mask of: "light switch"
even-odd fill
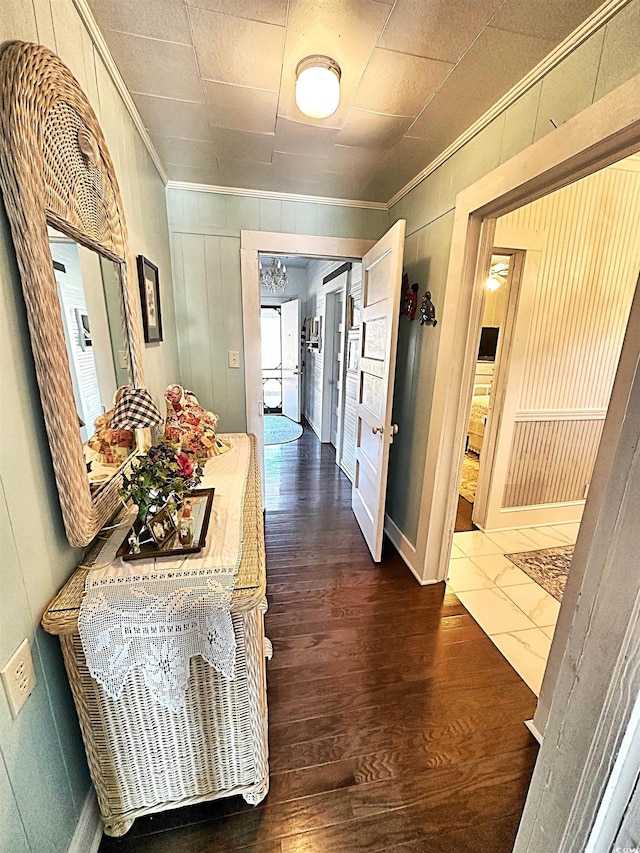
[[[240,362],[239,351],[228,351],[228,362],[230,368],[240,368]]]
[[[118,350],[118,359],[119,367],[123,369],[127,369],[129,365],[128,364],[128,356],[127,352],[123,350]]]

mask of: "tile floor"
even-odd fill
[[[575,544],[579,526],[576,522],[538,528],[527,528],[486,534],[480,531],[454,533],[449,572],[448,587],[459,599],[530,688],[538,695],[560,607],[557,600],[506,558],[504,554]]]

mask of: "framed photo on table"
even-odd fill
[[[144,334],[145,343],[153,343],[162,341],[161,311],[158,268],[144,256],[138,255],[137,262]]]

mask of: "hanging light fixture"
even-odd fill
[[[306,115],[312,118],[320,119],[329,117],[337,110],[340,100],[340,89],[341,69],[336,61],[327,56],[321,55],[312,55],[301,60],[297,65],[295,95],[298,108]]]
[[[259,261],[259,277],[260,285],[265,287],[268,292],[273,293],[280,291],[284,292],[288,281],[286,266],[278,259],[272,258],[270,265],[264,268],[261,261]]]
[[[494,291],[500,288],[504,284],[506,283],[508,274],[508,263],[500,262],[491,266],[490,270],[490,274],[486,282],[486,288],[490,291]]]

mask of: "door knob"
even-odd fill
[[[374,434],[378,433],[383,434],[384,432],[384,427],[382,426],[372,426],[372,433]]]
[[[392,424],[391,430],[393,435],[395,435],[398,433],[399,429],[398,425],[396,424]]]

